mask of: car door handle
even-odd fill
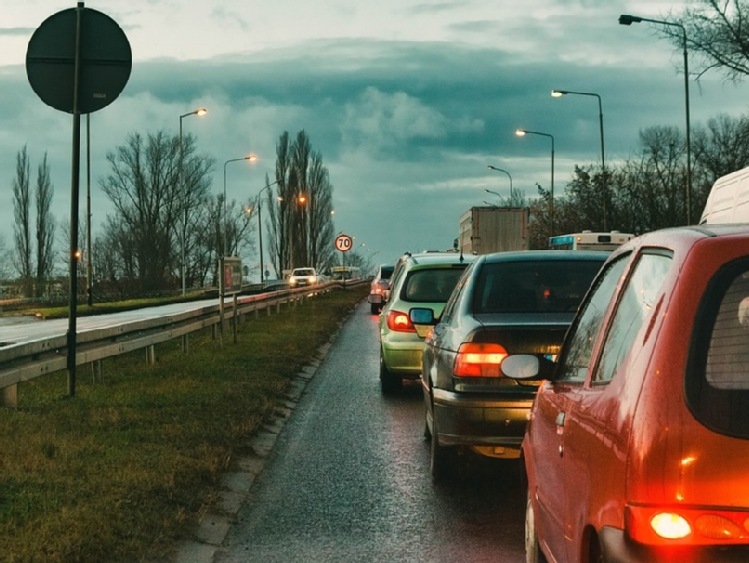
[[[564,427],[566,418],[566,414],[563,410],[557,414],[555,421],[556,427],[556,434],[561,437],[564,432]],[[558,447],[559,456],[563,458],[564,452],[564,445],[561,441]]]
[[[562,412],[559,412],[555,420],[555,424],[559,427],[563,427],[565,423],[565,420],[566,416],[565,412],[561,411]]]

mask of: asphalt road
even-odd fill
[[[377,321],[363,302],[348,320],[279,437],[263,472],[259,476],[225,541],[214,558],[215,563],[242,562],[384,562],[524,562],[523,539],[524,502],[517,462],[491,460],[470,454],[464,457],[462,466],[450,482],[433,485],[429,472],[429,447],[423,436],[424,414],[420,387],[407,385],[399,395],[384,398],[379,389]]]

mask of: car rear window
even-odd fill
[[[474,293],[473,312],[477,314],[510,313],[558,312],[575,312],[604,261],[580,260],[530,260],[484,264],[477,280]]]
[[[452,292],[465,268],[465,264],[461,267],[422,269],[414,270],[409,273],[405,281],[401,295],[402,300],[414,302],[422,302],[445,303]]]
[[[383,266],[380,271],[380,278],[383,279],[389,279],[392,275],[394,268],[393,266],[387,267]]]
[[[708,287],[696,320],[693,338],[695,356],[688,372],[686,390],[688,404],[697,419],[714,430],[731,435],[738,435],[749,438],[749,350],[749,261],[743,260],[723,269]]]

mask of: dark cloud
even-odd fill
[[[497,47],[476,47],[466,43],[390,41],[350,39],[307,41],[292,47],[192,61],[165,59],[135,62],[128,86],[113,106],[93,116],[99,163],[104,152],[124,143],[128,131],[176,130],[177,116],[198,104],[214,103],[203,123],[190,123],[188,129],[218,162],[241,155],[248,137],[269,164],[281,132],[305,130],[329,168],[334,190],[337,229],[349,232],[384,259],[406,250],[449,247],[456,235],[459,217],[466,209],[488,198],[485,187],[508,194],[507,177],[486,171],[489,163],[511,171],[515,189],[535,197],[535,183],[549,185],[549,146],[546,139],[514,136],[518,126],[555,135],[557,194],[561,194],[575,166],[600,162],[598,108],[594,99],[582,96],[550,97],[552,88],[598,93],[602,98],[608,163],[637,154],[639,130],[655,125],[684,126],[683,80],[677,63],[645,66],[640,55],[658,40],[646,33],[620,32],[614,15],[606,16],[576,39],[549,24],[548,34],[566,42],[544,52],[525,50],[519,43],[525,30],[518,29],[496,39]],[[7,185],[13,177],[15,153],[28,141],[35,160],[50,149],[61,220],[65,215],[69,178],[69,119],[47,108],[31,93],[22,67],[4,67],[2,76],[4,104],[0,106],[2,160],[0,177]],[[693,127],[720,113],[743,111],[739,88],[732,89],[721,82],[705,80],[692,90]],[[454,25],[456,31],[492,34],[494,23],[474,21]],[[257,191],[271,163],[253,173],[251,189]],[[620,45],[612,54],[589,46],[614,40]],[[239,180],[240,170],[232,170],[232,189],[240,196]],[[104,211],[94,215],[101,225]]]

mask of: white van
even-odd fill
[[[705,207],[699,224],[732,223],[749,223],[749,167],[747,167],[718,178],[712,187],[707,199]]]

